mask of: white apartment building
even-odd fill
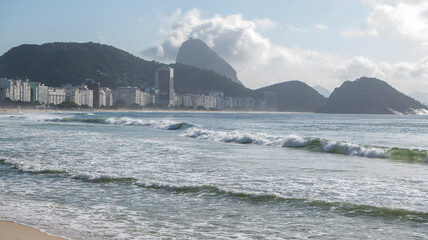
[[[119,103],[117,102],[122,102],[126,104],[132,105],[133,104],[140,104],[141,99],[141,92],[137,87],[133,87],[127,86],[129,87],[120,87],[113,91],[113,99],[115,104]]]
[[[93,91],[89,89],[85,86],[78,86],[80,87],[76,87],[68,88],[66,91],[66,100],[72,102],[73,102],[80,106],[85,105],[90,106],[88,107],[93,107]]]
[[[12,79],[0,78],[0,88],[6,89],[5,93],[6,97],[14,101],[30,102],[31,100],[31,88],[28,82],[28,79],[24,80],[16,80]]]
[[[66,92],[65,89],[59,88],[49,88],[48,91],[48,104],[52,104],[57,105],[65,101]]]

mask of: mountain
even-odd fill
[[[32,81],[41,82],[49,86],[60,86],[64,84],[79,85],[88,78],[99,81],[102,87],[108,87],[115,88],[121,86],[154,87],[155,71],[164,64],[153,61],[146,61],[129,53],[111,46],[95,43],[71,43],[57,42],[39,45],[27,44],[12,48],[0,57],[0,76],[10,78],[27,77]],[[236,83],[225,77],[208,70],[199,69],[181,64],[173,65],[175,72],[175,88],[177,93],[185,93],[206,94],[211,91],[222,91],[229,96],[253,96],[253,91],[246,88],[241,84]]]
[[[211,70],[221,75],[225,76],[229,78],[234,82],[242,84],[237,77],[237,73],[229,63],[219,56],[206,44],[202,40],[190,38],[186,41],[182,43],[176,58],[176,63],[180,63],[202,69]]]
[[[413,113],[418,109],[427,109],[427,107],[415,100],[398,91],[385,82],[375,78],[363,77],[354,81],[345,81],[340,87],[335,89],[328,99],[327,104],[319,111],[326,113],[344,113],[367,114],[381,114],[404,113]]]
[[[265,92],[275,92],[277,101],[277,110],[282,111],[297,111],[312,112],[317,110],[321,108],[326,103],[327,99],[312,88],[306,84],[300,81],[288,81],[272,85],[255,90],[258,97],[262,99]]]
[[[312,88],[316,90],[316,91],[322,95],[327,98],[331,95],[331,91],[330,91],[327,89],[321,86],[317,86],[319,85],[315,86],[312,86]]]
[[[428,106],[428,93],[420,92],[414,92],[410,94],[409,95],[409,96],[422,103]]]

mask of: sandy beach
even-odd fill
[[[64,240],[64,238],[49,235],[40,231],[40,230],[20,224],[12,222],[6,221],[0,221],[0,239],[3,240]]]

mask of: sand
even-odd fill
[[[6,221],[0,221],[0,240],[64,240],[64,238],[57,237],[49,235],[40,231],[40,230],[23,225],[17,223]]]

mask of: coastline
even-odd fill
[[[50,235],[41,231],[38,229],[10,221],[0,220],[0,239],[17,240],[64,240],[66,239],[61,237]]]
[[[288,114],[293,113],[305,114],[306,113],[314,113],[312,112],[295,112],[289,111],[291,112],[283,111],[255,111],[233,110],[208,110],[186,109],[129,109],[125,108],[113,109],[67,109],[45,108],[28,108],[10,107],[12,108],[4,107],[0,107],[0,114],[5,113],[13,113],[36,112],[49,112],[53,113],[58,112],[181,112],[204,113],[255,113],[266,114],[273,113],[277,114],[286,113]]]

